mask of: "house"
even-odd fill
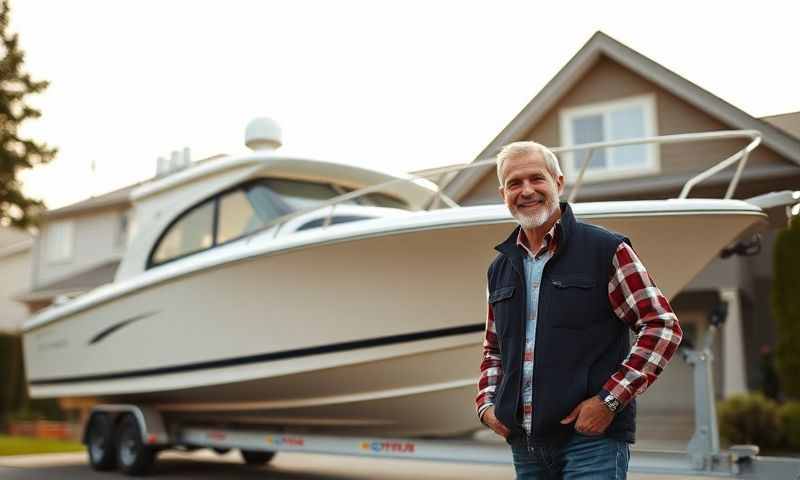
[[[73,297],[106,283],[112,282],[118,265],[126,248],[129,237],[131,205],[128,194],[137,185],[132,185],[61,208],[47,211],[42,216],[39,234],[33,243],[31,254],[31,284],[29,289],[16,295],[13,299],[26,305],[29,312],[33,313],[63,298]]]
[[[519,140],[533,140],[552,147],[621,139],[685,133],[746,129],[760,130],[764,142],[752,154],[733,198],[745,199],[777,190],[800,190],[800,112],[757,119],[603,33],[598,31],[477,157],[476,161],[493,158],[503,145]],[[758,255],[714,260],[672,302],[688,337],[696,341],[706,329],[710,310],[721,301],[728,304],[728,316],[717,345],[716,372],[717,391],[722,397],[760,386],[759,358],[761,347],[774,345],[775,329],[768,303],[772,271],[772,246],[775,232],[767,232],[762,239],[762,250]],[[650,149],[642,147],[595,152],[575,201],[676,198],[687,180],[742,148],[747,142],[736,140],[717,140],[700,144],[670,144]],[[641,402],[643,412],[692,411],[692,371],[677,357]],[[445,185],[445,193],[462,205],[498,203],[497,178],[493,165],[461,171]],[[730,168],[696,187],[690,197],[722,198],[735,170]],[[560,159],[567,183],[564,199],[568,198],[582,160],[565,155]],[[703,232],[652,232],[663,236],[665,242],[680,235],[699,235]]]
[[[31,314],[63,298],[72,298],[114,280],[118,266],[135,232],[135,223],[130,196],[131,191],[151,179],[131,185],[60,208],[44,212],[41,219],[39,234],[32,247],[32,284],[28,290],[13,297],[17,301],[26,305]],[[189,148],[184,148],[182,152],[174,151],[171,159],[159,158],[156,178],[224,157],[220,154],[201,159],[192,164]]]

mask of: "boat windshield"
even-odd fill
[[[221,193],[186,211],[167,229],[155,247],[148,263],[148,268],[161,264],[241,238],[261,230],[270,225],[273,220],[297,212],[323,205],[330,200],[353,190],[336,184],[294,180],[267,178],[251,182]],[[374,206],[407,209],[411,208],[405,203],[391,196],[380,193],[372,193],[343,202],[351,205]],[[347,216],[336,219],[335,224],[370,218],[366,216]],[[322,220],[304,225],[301,229],[318,228],[326,223]]]

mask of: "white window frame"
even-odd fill
[[[574,136],[572,126],[572,120],[576,117],[599,114],[603,115],[604,132],[608,131],[607,122],[611,112],[617,110],[634,106],[642,106],[644,113],[644,138],[658,135],[655,95],[649,94],[611,101],[594,103],[560,110],[560,122],[561,144],[565,146],[574,146]],[[660,158],[658,144],[648,144],[644,146],[647,152],[645,165],[641,166],[623,168],[587,169],[584,175],[584,181],[589,182],[624,178],[658,173],[660,169]],[[584,162],[587,150],[574,152],[566,152],[561,155],[566,184],[574,183],[581,169],[576,167],[573,159],[577,156],[579,162]]]
[[[74,253],[75,221],[60,221],[49,224],[47,228],[46,243],[46,257],[48,263],[64,263],[72,260]]]

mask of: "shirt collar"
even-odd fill
[[[516,243],[518,247],[522,248],[529,256],[537,258],[547,252],[553,253],[556,250],[559,238],[559,233],[561,228],[559,219],[544,236],[542,245],[538,252],[535,255],[529,248],[527,238],[524,233],[524,231],[520,226]]]

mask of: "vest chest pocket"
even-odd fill
[[[503,337],[506,331],[509,319],[511,317],[512,301],[515,291],[515,286],[497,288],[490,292],[488,302],[491,306],[495,322],[495,329],[498,336]]]
[[[581,330],[595,326],[592,320],[596,317],[597,312],[593,311],[598,306],[598,297],[597,284],[591,277],[579,275],[558,276],[550,280],[553,294],[549,311],[557,314],[552,325],[556,328],[563,328]]]

